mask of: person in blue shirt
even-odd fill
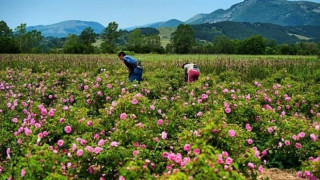
[[[119,59],[122,60],[128,69],[129,73],[129,78],[130,82],[134,82],[132,81],[137,80],[139,83],[141,80],[143,70],[142,68],[138,66],[137,61],[132,57],[125,54],[125,52],[120,52],[118,55]]]

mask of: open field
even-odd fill
[[[318,139],[320,134],[320,60],[313,56],[261,56],[227,55],[178,55],[132,54],[133,57],[141,59],[144,67],[143,81],[139,83],[129,83],[126,67],[115,55],[16,55],[0,54],[0,179],[100,179],[251,179],[262,178],[278,179],[273,173],[279,173],[279,169],[291,169],[281,172],[281,177],[290,179],[301,177],[309,179],[320,178],[320,143]],[[186,62],[194,62],[200,67],[201,73],[200,79],[192,84],[183,82],[184,75],[181,65]]]

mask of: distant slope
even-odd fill
[[[320,26],[320,4],[312,2],[304,1],[298,1],[276,0],[246,0],[240,3],[239,3],[232,6],[226,10],[219,9],[209,14],[200,14],[193,17],[184,22],[188,24],[193,24],[214,23],[223,21],[246,22],[254,23],[255,22],[269,23],[281,25],[286,26],[309,25],[313,25]]]
[[[144,25],[131,27],[130,27],[123,29],[126,30],[130,31],[136,28],[141,28],[145,27],[154,28],[168,28],[177,27],[179,24],[183,24],[183,22],[179,20],[175,19],[170,19],[170,20],[162,22],[157,22]]]
[[[284,43],[293,43],[298,42],[304,40],[318,40],[320,37],[320,26],[283,26],[267,23],[253,23],[233,22],[227,21],[225,22],[221,22],[210,24],[206,24],[192,25],[195,32],[195,37],[199,39],[208,41],[212,41],[214,37],[223,35],[227,36],[232,39],[238,39],[242,40],[257,34],[261,34],[263,36],[268,39],[272,39],[281,44]]]
[[[177,27],[178,25],[183,23],[182,21],[175,19],[170,19],[172,20],[168,20],[168,21],[157,24],[155,24],[151,26],[148,27],[157,28],[168,28]]]
[[[158,28],[158,29],[160,33],[159,36],[160,34],[161,44],[164,47],[168,46],[166,45],[169,44],[171,36],[171,34],[177,29],[175,28]]]
[[[105,27],[99,23],[90,21],[70,20],[69,21],[65,21],[54,24],[49,25],[45,25],[33,26],[27,27],[27,31],[29,31],[36,30],[41,32],[43,36],[63,37],[67,37],[69,34],[73,34],[80,35],[83,30],[88,27],[91,27],[94,31],[96,33],[101,33],[102,31]]]

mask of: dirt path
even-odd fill
[[[297,176],[296,171],[292,170],[282,170],[274,168],[269,168],[271,169],[264,169],[263,173],[257,177],[259,178],[257,179],[265,179],[269,178],[269,180],[303,180]]]

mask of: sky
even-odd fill
[[[185,21],[197,14],[202,13],[210,13],[218,9],[227,9],[233,5],[245,1],[243,0],[0,0],[0,20],[5,21],[9,27],[13,30],[22,23],[26,23],[27,26],[44,25],[48,25],[68,20],[73,20],[94,21],[100,23],[105,27],[111,22],[116,22],[119,26],[120,29],[157,22],[166,21],[172,19],[177,19],[181,21]],[[310,0],[314,2],[320,3],[320,0]]]

